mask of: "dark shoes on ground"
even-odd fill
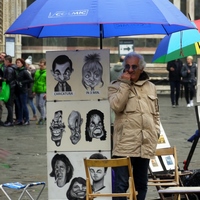
[[[6,127],[10,127],[14,126],[14,124],[10,122],[5,122],[4,125]]]

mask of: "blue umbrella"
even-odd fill
[[[17,34],[28,35],[40,38],[47,37],[64,37],[68,36],[79,37],[96,37],[105,38],[117,36],[139,35],[150,34],[169,34],[181,30],[194,28],[193,24],[189,21],[183,13],[175,7],[172,3],[167,0],[87,0],[36,0],[21,14],[5,33],[8,34]]]
[[[195,55],[200,54],[200,34],[198,30],[194,29],[189,29],[191,30],[186,30],[174,33],[171,34],[164,37],[159,44],[154,55],[153,60],[154,63],[165,63],[172,60],[183,58],[190,55]]]

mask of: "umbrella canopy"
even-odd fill
[[[194,23],[198,29],[199,33],[200,31],[200,19],[196,20],[194,20]]]
[[[197,29],[192,29],[190,30],[186,30],[168,35],[163,38],[159,44],[154,55],[153,60],[154,63],[165,63],[169,61],[186,57],[186,56],[200,54],[200,34]]]
[[[189,21],[183,13],[175,7],[172,3],[167,0],[89,0],[85,1],[81,0],[36,0],[21,14],[5,33],[8,34],[17,34],[28,35],[40,38],[47,37],[63,37],[67,36],[80,37],[98,37],[105,38],[117,36],[122,36],[146,34],[167,34],[186,29],[194,28],[193,24]]]

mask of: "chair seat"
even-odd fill
[[[26,185],[24,185],[18,182],[14,182],[16,183],[5,183],[1,185],[4,187],[6,187],[12,189],[18,189],[16,190],[22,189],[26,187]]]
[[[200,187],[167,187],[169,188],[159,190],[158,192],[161,193],[168,193],[179,194],[183,194],[196,193],[200,193]]]

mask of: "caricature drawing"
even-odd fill
[[[71,75],[73,71],[72,65],[72,61],[70,60],[68,56],[64,55],[59,55],[59,56],[55,58],[52,64],[52,68],[51,73],[55,80],[58,81],[57,85],[55,86],[54,91],[56,92],[61,91],[59,92],[68,91],[72,91],[71,87],[67,82],[70,78]]]
[[[58,187],[62,187],[72,179],[74,169],[70,161],[67,157],[66,155],[62,154],[56,154],[52,159],[51,163],[52,171],[49,175],[51,176],[49,177],[55,177],[55,183],[56,183]]]
[[[92,141],[92,138],[103,140],[106,140],[106,131],[104,125],[104,114],[100,111],[96,109],[92,109],[94,110],[90,110],[87,114],[86,125],[85,131],[86,141]]]
[[[70,129],[71,133],[70,139],[72,143],[72,144],[76,144],[80,141],[81,137],[81,127],[83,120],[81,117],[81,114],[77,111],[72,111],[69,116],[68,119],[68,128]]]
[[[86,56],[85,57],[85,63],[82,68],[82,83],[84,87],[88,90],[90,87],[91,91],[95,90],[95,87],[101,83],[101,88],[104,84],[104,83],[102,79],[103,69],[103,68],[100,62],[100,58],[99,54],[93,53],[95,54],[89,54]]]
[[[81,177],[78,177],[74,178],[71,182],[68,190],[66,195],[69,200],[85,200],[86,198],[86,180]]]
[[[92,189],[94,193],[98,192],[103,189],[105,188],[104,182],[104,178],[106,174],[107,170],[107,167],[90,167],[89,170],[90,172],[90,176],[93,182],[92,187]],[[92,154],[89,159],[106,159],[108,158],[99,153],[94,153],[96,154]]]
[[[54,118],[53,118],[49,128],[50,128],[51,134],[51,140],[55,142],[56,146],[60,146],[61,144],[62,137],[63,133],[65,130],[65,125],[62,121],[62,110],[61,110],[54,112]]]

